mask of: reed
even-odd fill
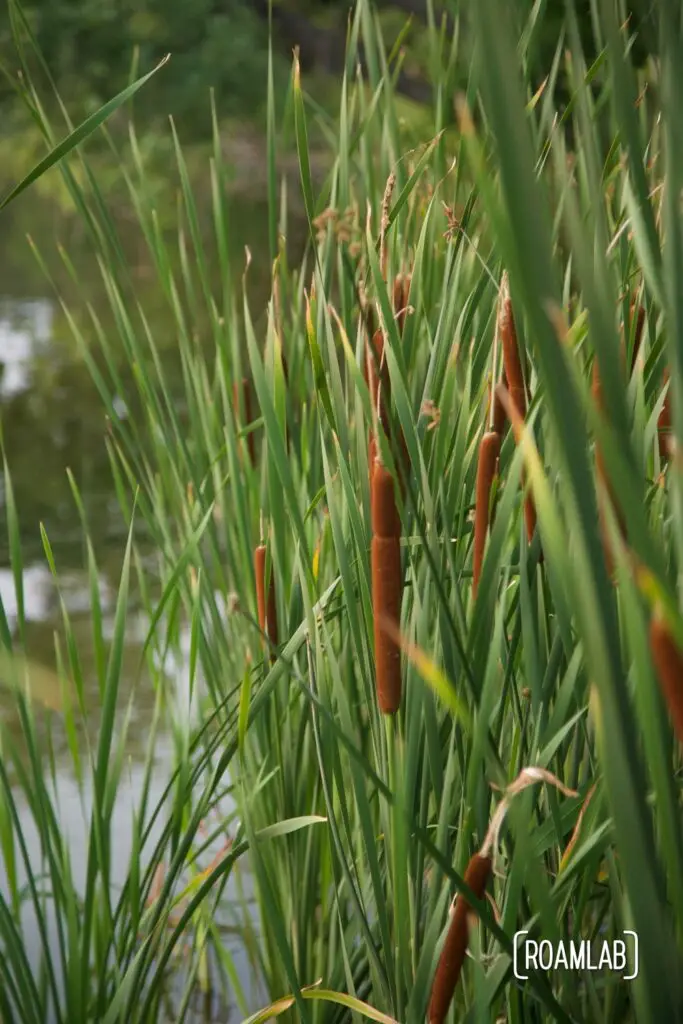
[[[475,494],[474,540],[472,591],[476,600],[483,561],[487,536],[490,524],[490,508],[492,487],[496,474],[501,445],[501,437],[497,432],[489,431],[484,434],[480,443]]]

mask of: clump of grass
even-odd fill
[[[253,316],[246,278],[227,259],[230,224],[220,133],[214,139],[209,230],[204,231],[180,143],[175,140],[181,201],[177,243],[161,237],[144,196],[145,165],[136,146],[134,175],[123,169],[182,360],[182,382],[170,386],[150,323],[121,267],[104,195],[75,187],[114,313],[111,332],[69,310],[70,322],[106,406],[113,471],[122,503],[136,506],[155,548],[169,618],[192,627],[191,663],[203,671],[202,710],[217,740],[196,776],[186,750],[208,736],[189,729],[177,737],[182,780],[167,832],[174,867],[144,934],[156,938],[194,840],[182,814],[228,777],[234,780],[262,928],[248,915],[240,922],[273,1000],[268,1012],[305,1024],[341,1024],[351,1014],[389,1021],[424,1021],[456,873],[526,751],[568,783],[563,795],[526,793],[501,826],[500,863],[487,879],[497,913],[478,905],[482,946],[459,964],[449,1012],[454,1019],[626,1020],[674,1020],[682,1001],[683,859],[678,786],[644,639],[652,594],[675,611],[682,546],[678,483],[651,488],[649,455],[637,449],[657,399],[652,367],[664,349],[673,374],[681,346],[678,298],[670,283],[683,280],[677,236],[683,171],[672,95],[654,124],[638,100],[640,81],[611,4],[595,5],[608,58],[589,68],[570,15],[548,85],[535,91],[526,64],[545,9],[537,3],[522,26],[519,6],[488,0],[470,6],[468,28],[486,48],[487,60],[470,64],[457,40],[430,29],[437,99],[423,147],[406,141],[392,91],[393,65],[366,0],[354,10],[338,122],[323,124],[334,155],[321,181],[312,176],[307,129],[316,108],[295,61],[283,132],[277,132],[271,82],[267,158],[273,298]],[[521,989],[509,980],[515,931],[529,929],[563,939],[621,930],[626,919],[640,932],[641,970],[630,991],[617,976],[567,978],[533,971]],[[585,409],[587,339],[600,360],[610,430],[598,432],[605,466],[638,571],[609,581],[605,571]],[[504,383],[496,387],[487,425],[505,427],[496,398],[512,426],[515,444],[500,446],[499,510],[494,524],[477,464],[483,389],[499,372],[498,337],[503,345]],[[651,328],[635,388],[611,364],[620,344],[614,311],[637,275]],[[192,923],[197,955],[215,950],[219,982],[229,991],[235,983],[208,897],[223,876],[215,870],[190,895],[178,931]],[[156,1006],[141,1003],[167,945],[126,946],[120,1019],[153,1021]],[[278,168],[289,125],[294,129],[309,246],[299,265],[288,245],[294,201],[289,180],[278,189]],[[252,566],[260,589],[259,625],[270,643],[268,562],[277,565],[278,657],[251,658],[249,625],[238,609],[253,606]],[[260,434],[258,472],[248,471],[230,399],[245,373],[252,382]],[[449,133],[443,99],[462,70],[477,114]],[[468,603],[472,540],[468,518],[476,504],[486,561],[477,600]],[[542,532],[545,561],[531,572],[513,523],[523,480],[526,537]],[[367,210],[366,227],[334,232],[319,219],[324,209]],[[368,403],[359,363],[364,363],[371,403],[371,503],[359,469],[367,443]],[[139,413],[120,418],[121,364],[129,365]],[[572,101],[557,111],[553,79],[562,72],[573,87]],[[673,89],[680,64],[665,52],[662,88]],[[254,559],[253,542],[261,515],[268,524],[267,549]],[[410,314],[404,317],[406,285],[395,286],[399,267],[410,267]],[[492,267],[507,271],[501,304]],[[401,445],[410,453],[410,476],[401,476]],[[446,236],[437,215],[440,199],[449,212]],[[454,909],[467,927],[466,892]],[[23,978],[21,962],[13,960],[7,976]],[[564,125],[577,142],[568,159]],[[355,72],[361,47],[368,79]],[[198,345],[196,323],[209,325]]]

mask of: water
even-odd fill
[[[3,279],[0,283],[0,415],[21,533],[27,653],[33,700],[38,713],[50,712],[54,730],[55,794],[76,877],[85,877],[90,796],[79,791],[64,728],[60,728],[61,684],[56,671],[54,637],[62,629],[61,593],[78,643],[94,733],[97,725],[99,705],[82,532],[66,471],[72,470],[83,499],[100,572],[99,585],[106,630],[111,630],[121,562],[128,529],[115,498],[104,441],[104,410],[86,369],[77,355],[68,324],[41,271],[28,253],[23,231],[30,230],[67,295],[71,286],[60,268],[53,246],[61,231],[73,232],[73,228],[45,215],[38,202],[22,201],[5,221]],[[127,782],[120,789],[114,815],[118,867],[124,868],[130,855],[132,810],[140,788],[154,706],[152,687],[137,686],[127,746]],[[0,532],[0,597],[11,632],[17,631],[18,608],[4,517]],[[104,317],[106,306],[93,264],[81,235],[80,244],[69,244],[69,255],[79,269],[81,285]],[[145,616],[132,614],[127,626],[122,699],[138,665],[147,625]],[[266,248],[265,209],[242,206],[241,221],[251,226],[235,237],[235,248],[248,244],[255,257]],[[172,746],[163,735],[156,749],[153,802],[161,797],[172,766]],[[0,720],[15,734],[20,727],[15,701],[0,666]],[[229,942],[245,992],[253,990],[252,970],[237,935]],[[155,282],[149,266],[135,242],[137,278],[154,303]],[[164,673],[182,686],[188,643],[181,640],[180,651]],[[57,564],[59,591],[48,567],[40,536],[41,522],[47,531]],[[20,793],[16,796],[27,837],[35,845],[35,830]],[[34,949],[29,939],[31,958],[37,962],[39,950],[36,933]],[[0,857],[0,888],[7,885]],[[260,288],[264,299],[268,281],[267,272]],[[0,508],[5,511],[4,485],[0,493]],[[227,1020],[228,1009],[212,1019]],[[26,922],[28,936],[32,934],[30,915]],[[163,313],[159,309],[157,322],[163,326]]]

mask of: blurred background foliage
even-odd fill
[[[136,101],[136,115],[143,126],[156,118],[172,115],[185,136],[206,136],[211,125],[207,96],[210,87],[215,91],[221,117],[260,120],[263,116],[267,55],[269,0],[108,0],[31,0],[25,7],[39,47],[63,97],[71,106],[94,109],[125,84],[136,61],[140,68],[149,68],[167,53],[173,54],[169,66]],[[273,0],[276,87],[285,85],[291,64],[292,47],[300,45],[302,67],[337,75],[343,63],[350,0]],[[430,16],[449,27],[449,17],[458,12],[465,32],[471,0],[443,2],[425,0],[382,0],[376,5],[388,49],[402,36],[404,62],[401,86],[417,100],[426,97],[433,72],[426,26]],[[536,40],[530,49],[534,75],[541,81],[547,72],[559,39],[565,8],[564,0],[514,0],[522,23],[535,5],[538,11]],[[636,31],[637,63],[642,63],[657,42],[650,26],[651,0],[631,0],[629,7]],[[591,0],[582,0],[577,5],[581,31],[588,58],[593,47]],[[6,5],[0,7],[0,50],[6,63],[12,53],[11,29]],[[10,113],[11,84],[5,79],[0,86],[0,102]],[[276,88],[276,95],[283,96],[285,88]]]

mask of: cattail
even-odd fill
[[[249,425],[252,420],[251,391],[249,382],[247,378],[243,378],[241,384],[237,382],[233,382],[233,408],[236,419],[239,423],[240,417],[240,391],[241,391],[245,414],[245,425]],[[254,432],[250,432],[247,436],[247,446],[251,463],[254,465],[256,461]]]
[[[372,353],[368,353],[366,364],[367,368],[366,379],[369,388],[371,403],[388,439],[391,439],[390,419],[389,412],[391,391],[390,378],[386,362],[382,363],[384,348],[384,337],[381,330],[377,329],[373,336],[372,342],[377,364],[380,368],[378,372]],[[405,494],[405,490],[409,461],[407,447],[403,433],[399,431],[398,450],[392,453],[396,459],[400,485],[402,494]],[[371,488],[375,461],[378,450],[376,439],[371,434],[369,444],[369,463]]]
[[[429,1024],[441,1024],[445,1021],[462,968],[467,950],[469,935],[469,925],[468,918],[471,908],[463,895],[459,894],[456,900],[447,935],[437,967],[432,989],[428,1014]],[[482,899],[491,873],[492,865],[491,858],[478,853],[473,856],[468,863],[463,880],[478,899]]]
[[[535,504],[532,494],[528,493],[524,500],[524,517],[528,542],[531,543],[536,529],[537,519]],[[539,561],[543,562],[543,551],[539,551]]]
[[[522,364],[511,299],[510,300],[507,274],[504,274],[501,286],[501,299],[498,320],[498,330],[502,344],[505,375],[507,382],[507,389],[522,417],[526,417],[527,409],[526,394]]]
[[[483,562],[486,540],[490,522],[489,510],[492,486],[495,478],[501,445],[501,438],[498,433],[490,431],[483,436],[480,444],[476,483],[475,502],[473,572],[473,596],[476,598]]]
[[[373,483],[374,473],[377,456],[377,445],[375,436],[371,433],[368,443],[368,461],[370,485],[371,504],[372,503],[373,489]]]
[[[671,406],[670,401],[671,389],[669,385],[662,409],[658,418],[657,431],[658,429],[658,441],[660,460],[667,460],[670,454],[671,434]],[[664,373],[664,385],[669,384],[670,378],[670,373],[667,368]]]
[[[401,530],[399,513],[396,504],[393,479],[391,474],[376,457],[373,474],[372,529],[373,535],[381,537],[400,537]]]
[[[261,632],[266,635],[272,647],[276,647],[278,643],[278,629],[274,574],[272,564],[267,596],[266,592],[266,546],[261,544],[254,550],[254,565],[256,580],[257,602],[258,619]],[[271,652],[271,662],[275,661],[275,656]]]
[[[489,384],[489,414],[491,411],[491,401],[493,404],[491,423],[491,429],[502,437],[506,431],[507,419],[505,411],[498,395],[494,390],[492,395],[492,388]],[[508,384],[504,370],[501,376],[501,382],[507,390]]]
[[[400,708],[401,694],[401,668],[400,649],[395,636],[399,632],[402,592],[400,537],[400,522],[397,511],[392,476],[380,462],[376,460],[372,480],[372,523],[373,533],[371,549],[372,589],[377,694],[380,710],[385,714],[394,714]],[[383,627],[385,621],[392,627],[390,632]]]
[[[683,655],[663,618],[657,612],[650,623],[649,638],[651,654],[662,694],[678,741],[683,744]]]

